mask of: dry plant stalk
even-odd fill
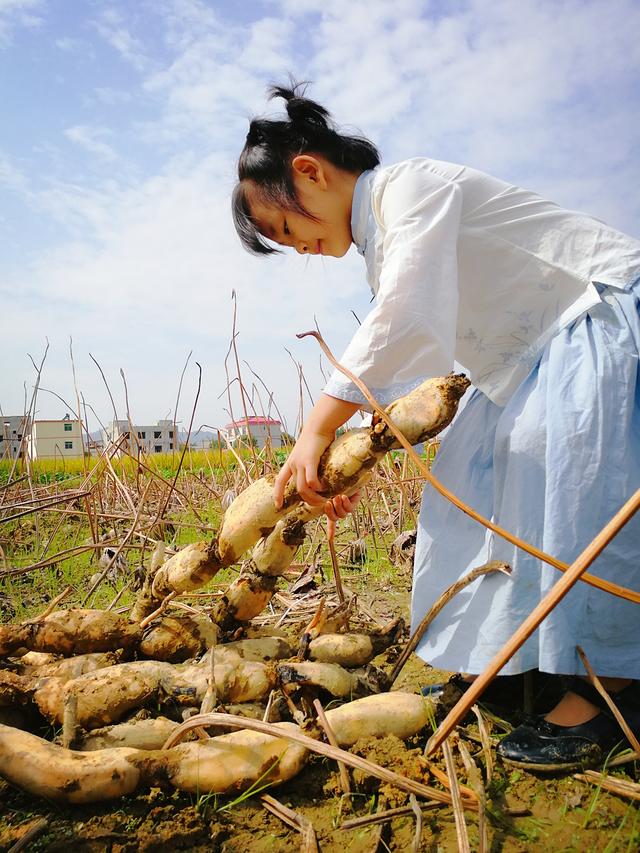
[[[459,853],[471,853],[466,822],[465,822],[459,786],[455,770],[455,766],[449,741],[445,739],[442,746],[452,799],[452,803],[458,844],[458,849]]]
[[[300,832],[302,837],[301,842],[301,853],[318,853],[319,849],[315,830],[310,820],[303,815],[290,809],[271,796],[266,794],[261,796],[262,803],[265,808],[292,828]]]
[[[411,853],[419,853],[421,843],[423,828],[423,815],[415,795],[411,794],[409,798],[410,806],[416,820],[416,827],[414,837],[411,848]]]
[[[635,800],[640,801],[640,784],[627,780],[614,778],[606,774],[590,770],[587,770],[583,773],[578,773],[574,774],[574,778],[596,785],[612,793]]]
[[[476,717],[478,725],[479,732],[485,764],[485,769],[487,785],[491,782],[493,775],[493,759],[491,749],[491,744],[487,726],[481,711],[478,705],[473,705],[471,709]]]
[[[600,680],[593,670],[587,657],[584,651],[580,646],[575,646],[584,666],[591,684],[603,698],[609,708],[614,716],[635,752],[640,753],[640,743],[613,701],[610,695],[603,686]]]
[[[482,780],[482,776],[465,743],[460,739],[458,739],[458,749],[467,774],[469,784],[476,795],[479,803],[478,824],[479,841],[478,848],[478,853],[486,853],[489,849],[489,844],[486,819],[486,792]]]
[[[353,819],[348,820],[342,823],[340,829],[347,830],[363,828],[367,826],[392,820],[397,817],[400,817],[416,813],[411,806],[404,806]],[[435,801],[419,803],[421,811],[430,810],[440,806],[441,804]]]
[[[313,703],[315,709],[318,717],[318,721],[324,732],[329,743],[334,747],[339,748],[338,743],[322,706],[319,700],[315,699]],[[343,762],[338,761],[339,774],[342,788],[344,794],[351,793],[350,781],[347,769]]]
[[[460,591],[481,576],[498,571],[510,575],[511,569],[506,563],[499,561],[492,561],[484,565],[473,569],[462,578],[448,587],[432,606],[423,618],[398,659],[390,676],[390,685],[394,683],[412,653],[416,648],[431,623],[448,602]]]

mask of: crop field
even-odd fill
[[[420,687],[448,678],[412,655],[398,673],[393,672],[407,643],[413,550],[424,474],[402,450],[391,450],[377,465],[355,513],[339,524],[334,542],[328,538],[325,518],[303,518],[285,556],[274,559],[258,584],[259,551],[248,549],[213,566],[211,542],[223,540],[223,526],[241,497],[279,469],[287,450],[213,449],[158,456],[108,452],[78,460],[28,465],[0,462],[0,735],[0,850],[157,851],[411,851],[637,851],[640,847],[638,763],[628,749],[611,760],[608,767],[552,778],[500,765],[494,747],[515,723],[481,704],[459,722],[443,749],[429,755],[424,747],[448,708],[421,698]],[[167,595],[162,585],[179,560],[183,576],[201,579]],[[252,731],[263,724],[272,732],[302,732],[319,749]],[[430,442],[420,457],[428,467],[438,447]],[[353,653],[356,643],[369,643],[369,654]],[[87,770],[80,770],[79,756],[93,756]],[[116,761],[128,750],[127,772]]]

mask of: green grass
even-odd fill
[[[45,485],[64,482],[73,479],[82,480],[88,472],[93,475],[103,472],[104,463],[98,454],[83,458],[63,458],[35,460],[28,467],[23,460],[19,460],[13,472],[13,480],[30,472],[33,483],[39,485]],[[238,469],[238,460],[229,450],[187,450],[182,467],[191,474],[203,476],[220,476]],[[140,460],[153,471],[166,479],[171,479],[175,476],[182,453],[177,451],[173,453],[143,455]],[[110,460],[118,476],[133,476],[138,468],[137,460],[128,456],[119,456]],[[3,459],[0,462],[0,486],[7,483],[14,465],[13,460]],[[251,452],[246,449],[240,449],[236,452],[240,458],[247,461],[251,460]]]

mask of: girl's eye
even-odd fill
[[[286,220],[284,220],[284,225],[283,230],[285,235],[289,235],[290,233]]]

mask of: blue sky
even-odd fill
[[[344,260],[287,258],[259,260],[243,253],[234,235],[228,211],[236,158],[244,140],[249,116],[277,109],[263,99],[266,85],[291,73],[314,82],[310,94],[328,105],[340,124],[358,128],[379,144],[386,162],[422,154],[469,164],[534,189],[567,206],[582,209],[638,237],[640,230],[639,166],[640,4],[632,0],[473,0],[445,3],[422,0],[268,0],[240,3],[187,0],[108,2],[101,0],[0,0],[0,301],[0,405],[5,415],[21,412],[35,376],[29,355],[38,361],[48,338],[50,345],[41,384],[72,402],[75,396],[68,348],[72,340],[79,389],[103,421],[112,416],[108,395],[89,353],[102,365],[120,414],[125,410],[121,368],[126,376],[133,418],[139,422],[155,421],[174,408],[180,374],[189,352],[193,351],[177,419],[188,420],[196,381],[195,359],[203,366],[203,388],[196,421],[217,425],[227,422],[224,361],[231,333],[233,288],[237,292],[239,352],[271,390],[292,431],[295,427],[299,386],[295,361],[302,363],[312,394],[322,387],[319,353],[311,340],[297,341],[294,334],[318,322],[329,344],[339,353],[355,327],[351,308],[361,315],[367,311],[368,295],[361,259],[352,252]],[[40,417],[61,417],[63,405],[45,390],[37,399]],[[269,408],[263,390],[256,409]]]

